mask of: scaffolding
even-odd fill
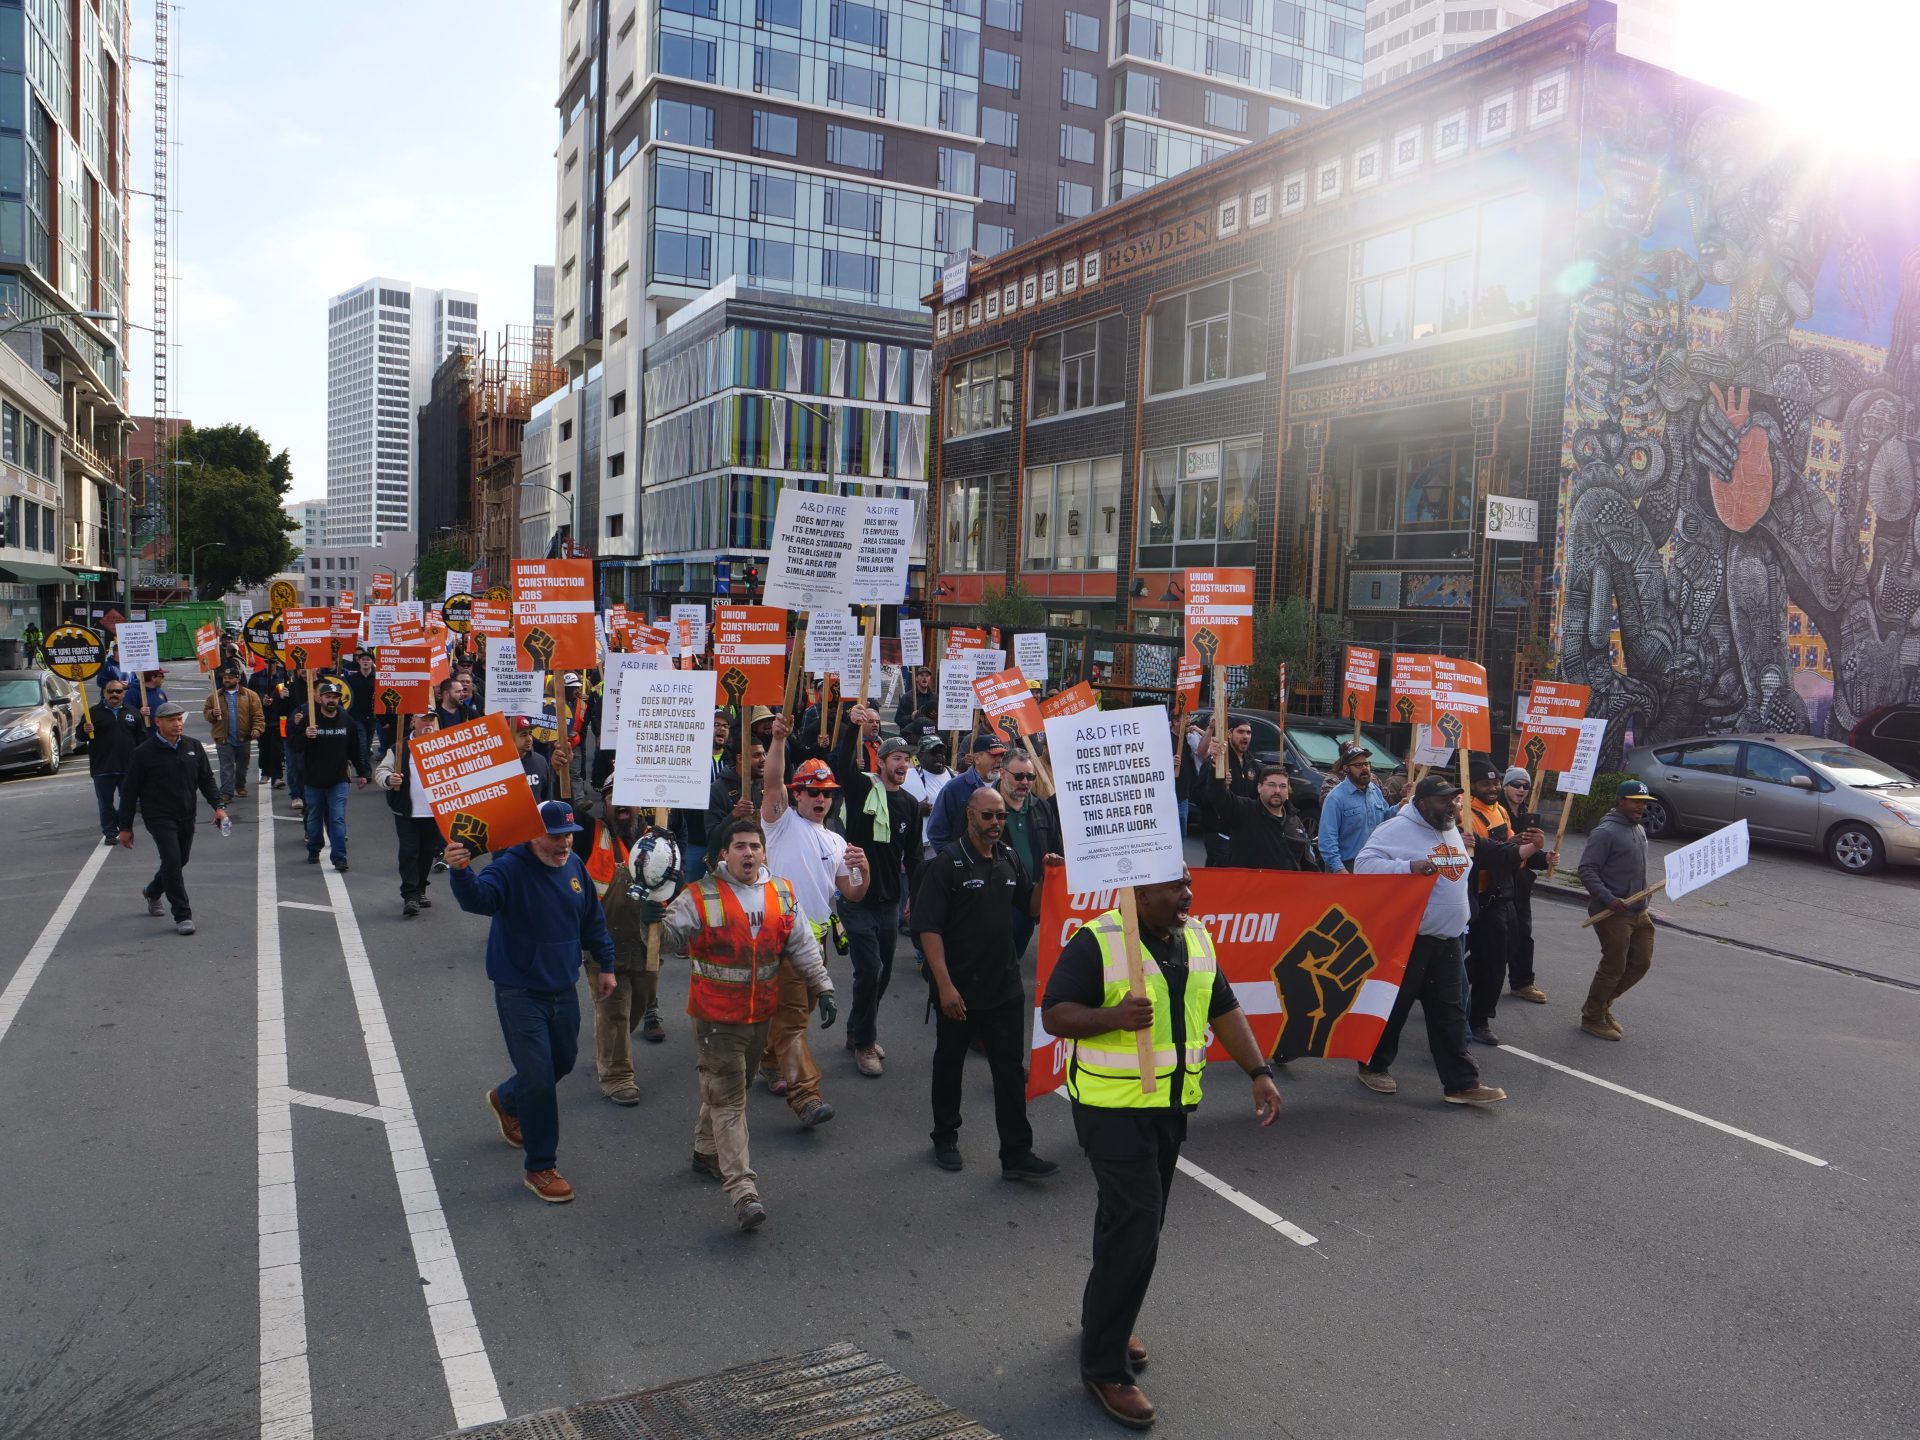
[[[474,488],[471,513],[474,519],[476,568],[484,568],[490,584],[508,584],[518,530],[522,435],[534,405],[567,385],[566,371],[552,360],[550,327],[508,326],[496,338],[490,355],[483,350],[473,374],[473,448]]]

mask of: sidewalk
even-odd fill
[[[1748,866],[1675,902],[1656,895],[1652,903],[1656,915],[1679,930],[1920,987],[1920,951],[1913,938],[1920,930],[1920,870],[1891,867],[1867,878],[1844,874],[1813,853],[1755,843]],[[1567,835],[1555,884],[1542,881],[1535,894],[1585,904],[1576,873],[1585,836]],[[1648,881],[1660,879],[1664,855],[1685,841],[1649,841]]]

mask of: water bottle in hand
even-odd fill
[[[231,836],[233,829],[233,823],[230,817],[224,815],[219,822],[219,828],[223,836]]]

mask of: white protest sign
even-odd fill
[[[1040,632],[1029,632],[1016,635],[1013,642],[1014,664],[1028,681],[1038,683],[1044,688],[1048,679],[1048,647],[1046,634]]]
[[[673,667],[669,656],[657,653],[616,653],[609,656],[604,672],[604,692],[601,734],[617,735],[626,692],[630,685],[636,692],[646,683],[642,672],[670,672]]]
[[[1596,773],[1607,726],[1606,718],[1583,718],[1579,723],[1580,730],[1575,759],[1571,768],[1559,774],[1557,788],[1559,793],[1569,795],[1585,795],[1589,793]]]
[[[413,600],[401,603],[398,607],[402,618],[411,620],[415,623],[425,625],[425,601]]]
[[[960,655],[939,661],[938,692],[936,727],[943,731],[971,731],[973,724],[973,714],[977,702],[973,686],[975,670],[968,651]],[[991,669],[984,673],[996,673]]]
[[[545,712],[543,693],[547,672],[535,670],[517,671],[515,643],[512,637],[486,637],[487,676],[486,712],[539,720]]]
[[[771,552],[761,603],[771,607],[808,611],[845,606],[852,601],[855,548],[863,517],[863,502],[856,498],[826,495],[784,487],[779,493]]]
[[[368,608],[366,615],[369,646],[376,648],[390,644],[389,632],[391,627],[399,617],[399,608],[392,605],[375,605]],[[512,663],[511,649],[509,649],[508,664]]]
[[[717,679],[715,672],[669,670],[646,675],[646,683],[623,688],[615,752],[613,804],[643,808],[705,809],[710,796]]]
[[[860,501],[858,537],[854,551],[850,600],[857,605],[898,605],[905,599],[913,537],[914,505],[913,501],[869,498]]]
[[[1171,743],[1164,707],[1147,706],[1046,719],[1045,728],[1055,779],[1069,889],[1074,892],[1159,883],[1180,878],[1186,864],[1179,827]]]
[[[691,653],[696,656],[705,654],[707,649],[707,609],[702,603],[675,603],[670,606],[669,645],[670,656],[675,659],[681,658],[678,638],[680,621],[687,620],[691,633]]]
[[[919,667],[925,665],[923,628],[920,619],[901,617],[898,622],[902,665],[910,667]]]
[[[1676,900],[1710,882],[1746,865],[1749,858],[1749,833],[1747,820],[1742,818],[1694,842],[1669,853],[1664,857],[1666,894],[1669,899]]]
[[[836,673],[843,659],[848,636],[852,629],[851,616],[843,609],[813,611],[807,618],[805,657],[809,673],[815,677],[824,679],[829,673]]]
[[[472,595],[472,572],[465,570],[450,570],[446,572],[443,599],[449,599],[458,594]]]
[[[118,661],[122,668],[130,672],[138,673],[162,668],[158,650],[156,623],[151,621],[139,622],[121,621],[115,632],[118,643]]]
[[[976,680],[997,674],[1007,668],[1004,649],[986,648],[982,647],[962,652],[963,658],[970,660],[973,666],[972,679]]]
[[[1413,752],[1413,764],[1436,769],[1443,769],[1451,764],[1454,754],[1453,747],[1432,745],[1422,734],[1416,741]]]
[[[882,667],[877,658],[877,640],[875,657],[868,674],[868,683],[864,693],[860,692],[861,674],[865,657],[865,637],[856,632],[846,635],[841,659],[836,670],[840,677],[841,693],[844,699],[873,699],[881,677]]]

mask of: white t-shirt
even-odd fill
[[[836,891],[835,880],[850,875],[845,862],[847,843],[846,838],[804,818],[791,806],[766,830],[767,867],[773,875],[789,881],[801,913],[812,923],[822,923],[831,915]]]
[[[915,766],[909,769],[901,788],[918,801],[933,805],[941,791],[954,777],[954,772],[950,769],[934,773]]]

